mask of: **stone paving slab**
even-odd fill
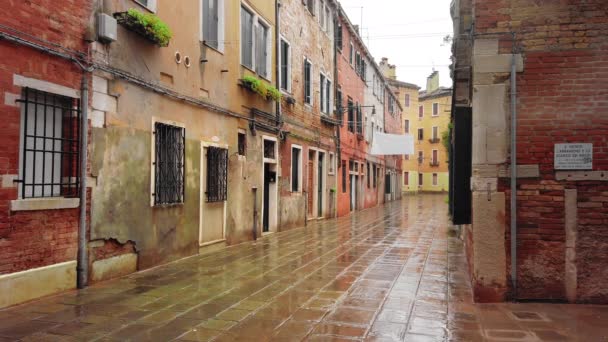
[[[306,227],[267,236],[254,243],[247,243],[189,258],[144,272],[0,311],[0,341],[294,341],[608,341],[608,307],[597,306],[550,304],[473,304],[471,289],[467,277],[462,242],[449,233],[444,196],[427,195],[407,198],[402,201],[363,211],[341,219],[312,222]]]

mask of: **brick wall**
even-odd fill
[[[366,158],[367,144],[364,139],[359,139],[356,134],[348,131],[348,101],[350,97],[355,107],[357,103],[362,106],[365,105],[364,90],[365,92],[365,83],[356,72],[355,67],[350,64],[350,43],[352,42],[354,46],[354,54],[356,57],[356,52],[363,54],[362,46],[358,43],[358,38],[352,34],[348,28],[348,24],[343,21],[343,43],[342,52],[337,54],[338,81],[337,85],[341,87],[343,102],[341,106],[346,110],[343,113],[343,125],[339,128],[341,132],[341,160],[346,161],[346,192],[342,192],[342,168],[337,169],[339,173],[338,180],[338,216],[342,216],[350,213],[350,194],[352,187],[350,180],[349,167],[349,160],[354,160],[358,162],[365,162]],[[363,185],[366,190],[366,178]],[[364,200],[359,202],[363,204]],[[354,116],[356,119],[356,111]]]
[[[3,121],[0,127],[0,209],[0,274],[6,274],[76,259],[77,247],[78,209],[32,211],[10,212],[10,200],[16,200],[18,195],[17,186],[12,180],[18,178],[19,171],[20,117],[20,108],[13,100],[21,95],[21,88],[13,85],[14,74],[53,83],[74,89],[80,89],[82,73],[74,64],[6,41],[0,41],[0,113]],[[1,24],[38,37],[74,50],[86,51],[83,38],[91,7],[90,1],[13,1],[3,4],[3,11],[12,15],[0,17]]]
[[[608,303],[608,272],[606,268],[608,245],[608,199],[605,195],[608,185],[603,181],[556,181],[554,166],[554,143],[594,143],[593,171],[608,171],[608,60],[608,3],[602,0],[593,0],[584,2],[532,1],[475,1],[476,33],[495,33],[513,30],[516,35],[514,48],[524,57],[524,71],[518,75],[518,164],[539,165],[540,179],[519,180],[518,196],[518,298],[565,300],[565,256],[566,244],[564,191],[568,189],[577,189],[576,262],[577,300],[585,302]],[[509,35],[501,37],[500,53],[511,53],[513,45]],[[507,210],[509,201],[508,180],[502,180],[499,189],[507,193]],[[508,238],[504,246],[510,253]]]

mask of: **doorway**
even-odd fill
[[[314,175],[315,167],[314,169],[315,151],[309,151],[308,159],[307,178],[307,202],[308,214],[309,218],[314,218],[314,198],[315,194],[314,193],[315,189],[314,184]]]
[[[317,179],[317,197],[318,217],[320,218],[324,216],[324,212],[323,208],[324,204],[323,198],[324,190],[324,180],[323,182],[325,153],[323,152],[318,152],[318,165],[317,170],[318,168]]]
[[[263,152],[263,159],[261,179],[263,193],[261,194],[262,198],[262,206],[261,210],[262,214],[262,233],[276,232],[278,228],[278,190],[277,179],[278,167],[277,158],[278,154],[277,137],[262,136]]]

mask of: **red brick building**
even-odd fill
[[[339,31],[342,35],[337,40],[336,58],[338,79],[336,93],[336,103],[342,116],[339,138],[340,143],[338,157],[339,164],[338,171],[337,204],[337,216],[343,216],[352,211],[365,208],[364,200],[366,191],[370,191],[366,188],[366,177],[376,175],[373,182],[376,187],[370,190],[378,189],[377,179],[379,176],[376,170],[371,171],[372,175],[367,174],[367,159],[368,143],[365,139],[365,133],[364,111],[372,111],[372,108],[365,107],[365,96],[367,68],[371,68],[366,61],[367,50],[360,37],[355,26],[351,24],[342,9],[338,16]]]
[[[506,299],[547,300],[596,303],[608,303],[608,143],[608,34],[608,2],[601,0],[577,2],[497,1],[462,0],[453,3],[452,14],[455,26],[454,57],[454,122],[451,209],[455,224],[463,224],[475,297],[479,301],[501,301]],[[516,207],[512,205],[511,179],[516,179]]]
[[[79,60],[84,63],[87,52],[85,34],[92,8],[91,1],[13,1],[3,4],[4,15],[0,17],[0,109],[2,115],[0,161],[0,289],[0,307],[10,305],[76,286],[76,266],[79,219],[79,160],[81,92],[83,69],[74,61]]]

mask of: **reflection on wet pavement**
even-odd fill
[[[0,311],[0,341],[20,340],[25,341],[171,341],[298,341],[302,340],[323,341],[608,341],[608,307],[552,304],[473,304],[461,241],[448,234],[447,206],[442,195],[413,197],[338,219],[310,223],[308,227],[268,236],[256,243],[248,243],[190,258],[121,279]]]

